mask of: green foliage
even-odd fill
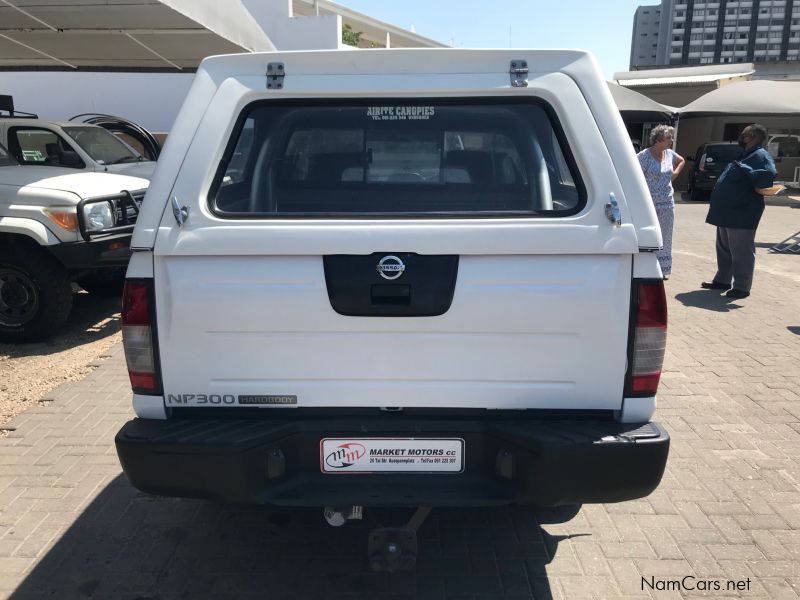
[[[353,30],[351,25],[345,23],[342,30],[342,42],[347,45],[358,47],[359,45],[362,32],[357,32]]]

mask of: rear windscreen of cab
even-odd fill
[[[371,101],[344,104],[263,102],[249,105],[239,118],[211,186],[209,201],[213,213],[224,218],[324,217],[503,216],[564,216],[577,213],[585,203],[585,191],[561,130],[551,110],[541,102],[459,102],[418,99],[413,102]]]

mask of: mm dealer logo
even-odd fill
[[[343,469],[351,466],[360,459],[366,455],[366,450],[364,446],[360,444],[351,442],[341,444],[325,456],[325,462],[328,467],[338,469]]]

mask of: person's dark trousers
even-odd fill
[[[750,293],[755,265],[755,230],[734,228],[717,227],[716,240],[716,251],[718,270],[714,278],[716,282],[728,284],[733,280],[732,288]]]

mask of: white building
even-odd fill
[[[631,44],[630,69],[652,66],[657,64],[657,53],[661,16],[661,5],[649,5],[647,6],[639,6],[635,11]]]

